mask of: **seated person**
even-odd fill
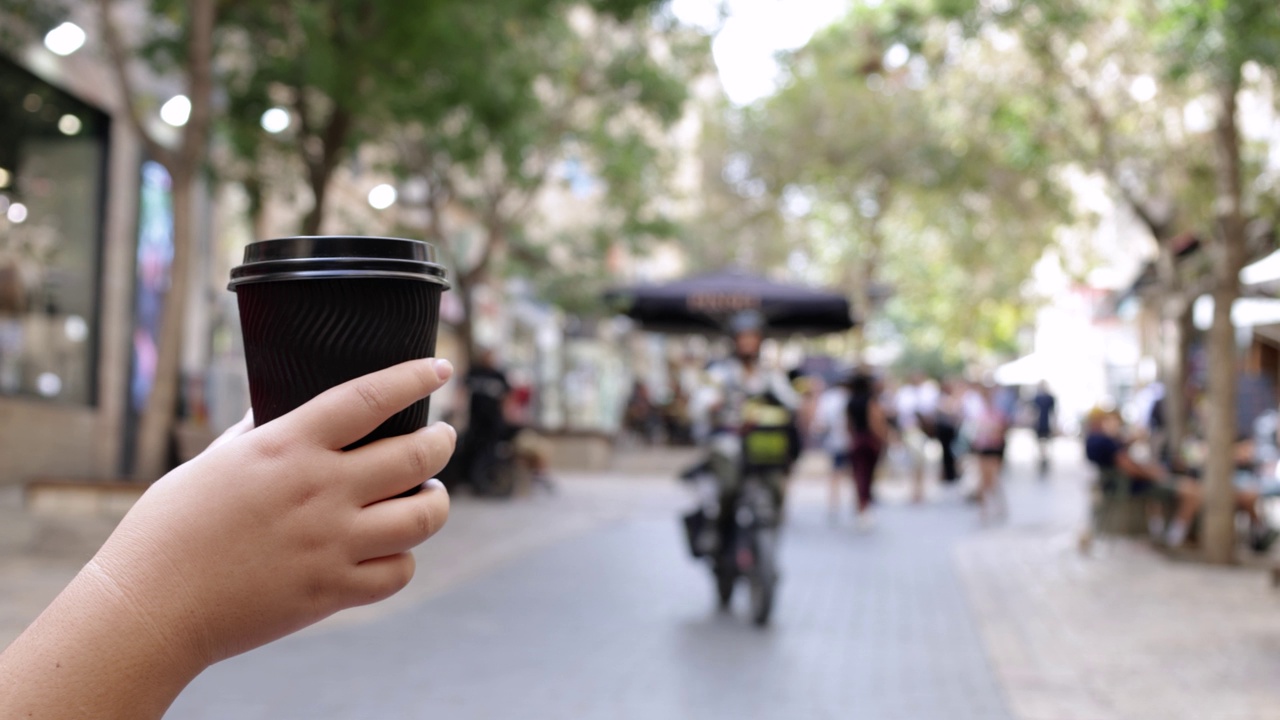
[[[1249,545],[1257,552],[1266,552],[1278,537],[1277,532],[1269,527],[1258,511],[1258,502],[1263,492],[1263,483],[1258,471],[1260,463],[1256,450],[1256,444],[1253,438],[1246,434],[1238,437],[1234,447],[1234,469],[1233,480],[1235,505],[1238,511],[1247,516],[1250,522]],[[1198,468],[1190,468],[1187,473],[1196,483],[1196,490],[1193,501],[1197,511],[1203,504],[1203,490],[1199,482],[1203,471]]]
[[[1129,479],[1132,495],[1151,498],[1148,504],[1148,527],[1153,536],[1158,536],[1163,532],[1165,542],[1172,546],[1182,545],[1199,506],[1201,493],[1194,481],[1189,478],[1172,475],[1161,465],[1139,462],[1131,456],[1122,434],[1122,421],[1117,413],[1096,411],[1088,417],[1085,445],[1086,458],[1105,473],[1113,471],[1121,473]],[[1157,499],[1171,492],[1177,499],[1173,520],[1165,527],[1162,510]],[[1104,492],[1115,489],[1106,486],[1104,477]]]
[[[1247,434],[1238,438],[1235,447],[1235,469],[1233,480],[1237,508],[1250,518],[1249,544],[1253,550],[1260,553],[1266,552],[1280,535],[1266,521],[1258,511],[1258,503],[1264,491],[1264,485],[1260,469],[1266,465],[1266,458],[1260,456],[1256,439]]]

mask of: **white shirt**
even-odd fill
[[[830,453],[840,453],[849,451],[850,441],[847,414],[850,393],[843,387],[833,387],[823,392],[819,399],[815,414],[815,429],[823,435],[823,449]]]
[[[916,411],[926,416],[931,416],[936,414],[940,398],[940,389],[937,383],[930,380],[918,385],[916,391]]]
[[[900,387],[894,398],[894,405],[896,409],[899,428],[904,430],[918,427],[919,422],[917,416],[920,406],[920,394],[919,389],[916,385],[907,384]]]

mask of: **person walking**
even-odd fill
[[[992,519],[993,514],[1003,518],[1007,513],[1007,507],[1000,484],[1001,473],[1003,468],[1009,419],[998,404],[994,386],[984,386],[977,392],[981,407],[976,407],[972,420],[973,425],[971,445],[972,451],[978,458],[979,484],[977,495],[981,517],[984,522]]]
[[[1055,397],[1049,390],[1047,382],[1041,381],[1032,402],[1035,413],[1035,430],[1038,444],[1039,456],[1039,474],[1042,480],[1047,478],[1050,467],[1050,452],[1056,424],[1056,416],[1057,402]]]
[[[956,384],[948,379],[942,383],[935,419],[935,430],[936,438],[941,447],[940,479],[944,486],[951,486],[956,484],[960,477],[960,468],[956,450],[963,413],[963,405]]]
[[[896,409],[897,425],[907,472],[911,485],[911,501],[917,504],[924,501],[924,470],[926,459],[926,448],[928,437],[922,425],[922,420],[930,417],[933,411],[930,402],[931,396],[928,392],[923,376],[917,373],[910,376],[897,392],[894,398]]]
[[[819,398],[817,408],[814,415],[814,427],[815,437],[819,438],[822,449],[828,454],[831,460],[828,500],[828,509],[833,520],[837,517],[840,500],[840,487],[845,475],[851,469],[850,456],[851,436],[847,418],[847,410],[850,400],[849,381],[847,379],[825,390]]]
[[[855,509],[858,526],[862,529],[869,529],[872,524],[870,510],[873,499],[872,489],[876,468],[888,440],[889,430],[884,410],[877,398],[874,378],[866,374],[860,373],[850,381],[850,397],[847,407],[847,419],[850,432],[850,462],[856,491]]]

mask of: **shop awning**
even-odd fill
[[[1232,322],[1238,328],[1247,328],[1280,323],[1280,299],[1262,298],[1240,298],[1235,301],[1232,307]],[[1193,306],[1193,318],[1196,329],[1207,330],[1213,326],[1214,298],[1208,294],[1197,299]]]
[[[1043,356],[1035,352],[1000,366],[994,371],[993,376],[996,383],[1003,386],[1024,386],[1035,385],[1046,379],[1047,365]]]
[[[1280,282],[1280,249],[1264,258],[1245,267],[1240,274],[1240,281],[1247,286],[1270,284]]]

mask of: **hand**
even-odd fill
[[[385,598],[406,585],[414,572],[414,558],[406,552],[439,530],[448,516],[448,495],[438,482],[427,482],[422,493],[395,498],[440,470],[452,452],[457,433],[443,424],[346,452],[339,449],[366,435],[390,416],[439,388],[453,373],[447,362],[424,360],[401,364],[336,387],[282,418],[254,430],[250,415],[196,458],[161,479],[146,492],[87,566],[0,658],[0,718],[159,718],[186,684],[210,664],[288,634],[344,608]]]
[[[414,361],[366,376],[328,391],[297,410],[261,428],[248,430],[249,417],[202,455],[157,482],[138,503],[86,569],[139,598],[137,611],[151,615],[161,610],[182,620],[167,642],[188,642],[209,663],[243,652],[300,629],[342,609],[384,599],[405,586],[414,574],[414,559],[407,551],[437,531],[448,516],[448,496],[437,481],[415,496],[387,500],[429,479],[443,467],[453,450],[457,433],[440,423],[407,436],[386,439],[347,453],[340,449],[367,434],[387,418],[440,387],[452,373],[448,362]]]

